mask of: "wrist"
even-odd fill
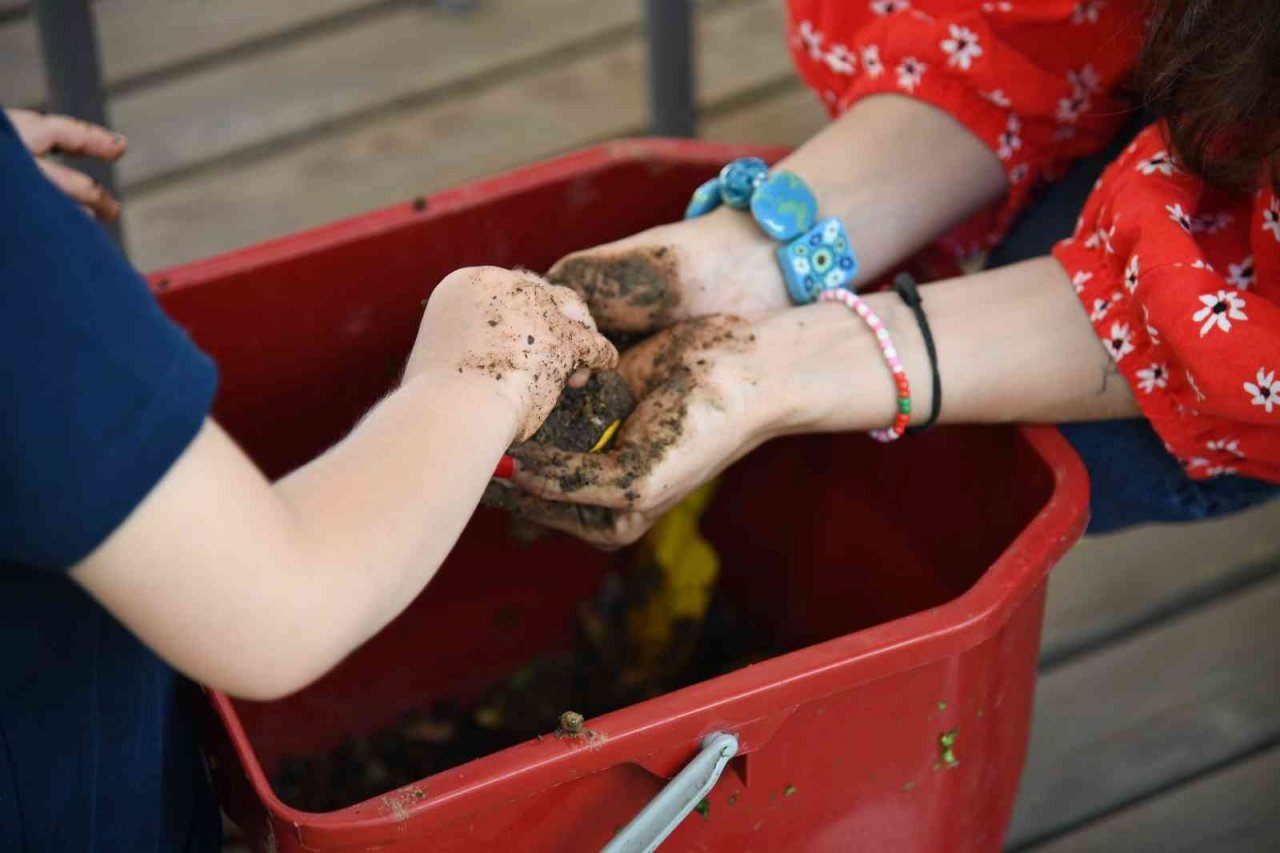
[[[897,393],[891,372],[875,337],[865,324],[841,303],[822,303],[784,311],[760,323],[757,337],[761,361],[767,364],[772,386],[762,396],[770,400],[770,415],[776,435],[885,428],[892,422],[897,411]],[[927,420],[931,404],[931,369],[913,315],[893,292],[865,295],[864,300],[883,321],[909,379],[912,404],[912,424]]]
[[[474,424],[475,438],[496,443],[501,452],[517,440],[528,409],[528,390],[522,384],[522,377],[515,373],[499,376],[476,370],[428,367],[416,372],[402,384],[402,390],[412,394],[433,412],[447,408]]]

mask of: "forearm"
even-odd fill
[[[949,423],[1054,422],[1132,417],[1139,413],[1127,384],[1115,372],[1111,359],[1096,336],[1059,263],[1048,257],[922,287],[921,291],[937,350],[943,392],[941,420]],[[759,323],[760,354],[787,383],[779,386],[778,432],[818,432],[871,429],[888,425],[896,408],[894,386],[877,344],[865,325],[841,304],[820,304],[781,313]],[[867,301],[886,323],[910,381],[914,423],[927,419],[931,406],[931,372],[923,339],[913,314],[894,293],[868,295]]]
[[[515,427],[512,409],[479,377],[421,374],[382,402],[345,440],[310,464],[272,487],[217,425],[210,422],[128,520],[72,574],[126,625],[179,670],[207,684],[248,698],[272,698],[300,688],[330,668],[402,610],[432,577],[469,517]]]
[[[813,188],[819,200],[819,216],[837,216],[844,220],[860,265],[856,284],[870,282],[1003,193],[1007,187],[1004,172],[994,152],[952,116],[934,106],[905,96],[888,94],[863,99],[777,165],[801,175]]]
[[[855,285],[870,283],[982,207],[998,198],[1008,187],[998,158],[986,145],[950,115],[929,104],[898,95],[879,95],[865,98],[774,167],[792,171],[804,178],[817,196],[820,217],[839,217],[845,224],[859,264]],[[776,289],[780,301],[786,296],[773,254],[777,245],[739,211],[722,208],[692,224],[705,233],[706,242],[738,260],[737,268],[727,268],[723,260],[703,259],[697,273],[703,279],[766,274],[771,282],[756,285]],[[721,280],[716,287],[730,286]]]
[[[513,438],[516,427],[512,410],[496,391],[497,381],[485,376],[438,371],[420,374],[373,410],[345,440],[310,464],[276,483],[273,490],[288,507],[309,549],[325,569],[325,575],[309,579],[333,597],[326,603],[337,616],[351,619],[357,643],[376,632],[416,596],[447,556],[476,506],[498,460]]]

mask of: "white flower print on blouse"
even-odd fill
[[[980,96],[996,106],[1003,108],[1009,108],[1012,102],[1003,91],[1002,89],[996,89],[990,92],[979,92]]]
[[[1189,265],[1195,269],[1201,269],[1213,272],[1214,270],[1213,266],[1202,258],[1198,258]]]
[[[1230,466],[1210,466],[1206,472],[1209,477],[1215,477],[1229,475],[1233,475],[1237,473],[1237,469]]]
[[[1054,141],[1060,143],[1072,139],[1077,135],[1077,131],[1075,127],[1069,124],[1059,126],[1055,131],[1053,137]]]
[[[1191,221],[1191,233],[1216,234],[1230,224],[1233,215],[1225,212],[1220,212],[1194,217]]]
[[[1280,383],[1276,383],[1276,372],[1273,368],[1269,373],[1263,368],[1259,368],[1255,377],[1256,382],[1243,382],[1243,388],[1251,397],[1251,405],[1263,407],[1267,414],[1271,414],[1273,410],[1280,402]]]
[[[1254,257],[1250,255],[1238,264],[1228,264],[1228,270],[1227,283],[1241,290],[1248,290],[1255,280]]]
[[[1100,226],[1086,239],[1084,244],[1085,248],[1092,249],[1102,246],[1107,253],[1114,253],[1114,249],[1110,239],[1115,235],[1116,225],[1113,223],[1109,230]]]
[[[1090,320],[1095,323],[1101,321],[1106,315],[1112,306],[1123,298],[1123,294],[1117,291],[1106,298],[1096,298],[1093,303],[1090,315]]]
[[[1184,370],[1184,374],[1189,387],[1190,387],[1199,401],[1204,401],[1206,396],[1198,385],[1194,377],[1189,370]]]
[[[1160,331],[1151,325],[1148,308],[1143,304],[1142,309],[1145,328],[1152,345],[1160,345]]]
[[[878,78],[882,75],[884,68],[879,55],[878,46],[874,44],[865,46],[862,51],[862,61],[864,72],[871,78]]]
[[[1153,154],[1150,158],[1140,161],[1136,167],[1142,174],[1147,176],[1157,173],[1166,176],[1172,175],[1176,169],[1173,160],[1166,150],[1162,150]]]
[[[1062,124],[1074,124],[1082,114],[1088,111],[1091,105],[1087,93],[1075,91],[1068,97],[1059,99],[1056,115],[1057,121]]]
[[[1263,213],[1263,222],[1262,227],[1263,231],[1270,231],[1276,240],[1280,242],[1280,199],[1272,198],[1267,209]]]
[[[1007,12],[1012,11],[1014,5],[1010,2],[984,2],[982,6],[983,11],[989,14],[995,12]]]
[[[1008,177],[1011,184],[1018,184],[1028,176],[1029,172],[1029,166],[1025,163],[1019,163],[1011,168],[1008,173]]]
[[[1127,290],[1130,294],[1135,293],[1139,280],[1139,257],[1135,254],[1130,257],[1125,269],[1124,278],[1124,283]]]
[[[1201,457],[1191,457],[1182,461],[1183,467],[1188,470],[1192,470],[1201,467],[1207,467],[1209,464],[1209,460]],[[1173,453],[1172,449],[1166,446],[1170,453]]]
[[[1021,149],[1022,141],[1019,134],[1021,123],[1017,115],[1011,114],[1007,118],[1006,130],[1001,133],[998,138],[998,148],[997,153],[1000,159],[1009,160],[1015,152]]]
[[[845,45],[833,45],[830,51],[825,54],[823,58],[827,66],[835,73],[849,76],[854,75],[856,55],[850,52]]]
[[[1073,24],[1081,24],[1085,23],[1094,24],[1098,23],[1100,10],[1105,6],[1105,0],[1078,0],[1074,7],[1071,20]]]
[[[913,92],[920,83],[927,68],[926,64],[913,57],[905,57],[896,68],[898,86],[909,92]]]
[[[1206,444],[1207,449],[1214,452],[1230,454],[1239,458],[1245,458],[1246,455],[1239,449],[1239,440],[1224,438],[1222,439],[1208,441]]]
[[[948,54],[947,67],[957,67],[966,71],[970,69],[973,59],[983,54],[977,35],[968,28],[952,24],[949,28],[949,37],[941,42],[941,46],[944,52]]]
[[[1086,64],[1080,70],[1067,70],[1067,79],[1072,88],[1073,92],[1080,94],[1096,93],[1100,92],[1100,78],[1092,65]]]
[[[1165,209],[1168,213],[1171,220],[1175,222],[1189,235],[1192,231],[1192,225],[1190,217],[1184,211],[1180,203],[1176,203],[1171,205],[1165,205]]]
[[[1243,309],[1246,303],[1242,297],[1233,291],[1220,290],[1215,294],[1201,294],[1198,299],[1205,306],[1193,314],[1193,321],[1203,324],[1200,330],[1200,336],[1205,337],[1214,327],[1225,333],[1232,330],[1232,320],[1247,320],[1248,318]]]
[[[823,55],[822,44],[825,36],[814,29],[811,21],[805,20],[800,23],[798,30],[798,35],[800,42],[806,49],[811,59],[820,60]]]
[[[1138,386],[1143,393],[1150,394],[1157,388],[1163,389],[1167,387],[1167,370],[1164,364],[1153,363],[1147,368],[1143,368],[1136,371],[1136,376],[1138,380]]]
[[[1103,342],[1114,360],[1118,363],[1126,356],[1134,351],[1134,346],[1132,342],[1132,334],[1128,324],[1117,322],[1112,324],[1108,336]]]
[[[1077,271],[1072,278],[1072,284],[1075,291],[1078,294],[1082,293],[1084,286],[1092,277],[1092,273],[1084,271]]]
[[[870,4],[870,8],[876,15],[883,16],[891,15],[910,8],[910,4],[909,0],[871,0]]]

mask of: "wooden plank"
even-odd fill
[[[252,162],[226,166],[132,196],[125,207],[131,254],[144,269],[188,260],[403,200],[415,194],[441,189],[600,140],[642,133],[647,121],[642,47],[637,37],[618,47],[513,78],[469,95],[405,109],[337,133],[279,150]],[[733,101],[792,74],[782,31],[782,0],[733,5],[699,20],[699,99],[703,107]]]
[[[1280,501],[1274,501],[1231,517],[1192,524],[1150,526],[1123,533],[1084,539],[1054,570],[1050,581],[1042,649],[1044,660],[1051,661],[1125,631],[1217,589],[1230,587],[1269,568],[1280,568]]]
[[[829,120],[825,109],[817,97],[797,79],[793,79],[765,98],[753,99],[730,110],[708,118],[703,124],[700,137],[716,141],[760,144],[764,145],[797,146],[818,132]]]
[[[1249,759],[1207,775],[1188,784],[1118,812],[1049,843],[1031,848],[1036,853],[1203,853],[1214,850],[1232,853],[1275,853],[1280,847],[1280,748],[1275,747]]]
[[[615,39],[638,32],[636,3],[575,0],[488,0],[475,15],[445,15],[432,7],[398,5],[383,14],[291,44],[117,97],[112,104],[113,123],[131,139],[132,154],[121,164],[120,175],[126,186],[168,175],[240,153],[298,139],[320,128],[367,118],[388,107],[420,104],[447,92],[454,97],[461,82],[496,81],[532,61],[560,51],[585,52],[607,46]]]
[[[1188,778],[1271,741],[1280,729],[1280,578],[1271,578],[1219,599],[1195,611],[1060,666],[1041,678],[1037,692],[1029,756],[1010,835],[1011,846],[1047,837],[1149,793]]]
[[[303,26],[312,25],[342,15],[387,4],[387,0],[307,0],[303,2],[263,2],[256,0],[112,0],[93,4],[105,80],[110,90],[135,79],[279,35]],[[32,105],[45,99],[45,85],[34,21],[27,15],[0,27],[0,102],[9,105]],[[15,10],[22,3],[0,3],[0,17]]]

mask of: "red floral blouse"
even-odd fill
[[[1157,126],[1148,127],[1104,173],[1081,214],[1075,234],[1054,248],[1096,329],[1154,428],[1193,478],[1237,474],[1280,482],[1280,199],[1268,187],[1248,196],[1223,195],[1177,167]],[[989,145],[1004,164],[1011,189],[1001,204],[944,238],[953,250],[966,252],[994,244],[1038,184],[1051,180],[1073,159],[1099,150],[1132,109],[1116,92],[1132,72],[1141,40],[1145,4],[1139,0],[790,0],[790,41],[801,75],[836,115],[866,95],[888,92],[910,95],[946,110]]]

